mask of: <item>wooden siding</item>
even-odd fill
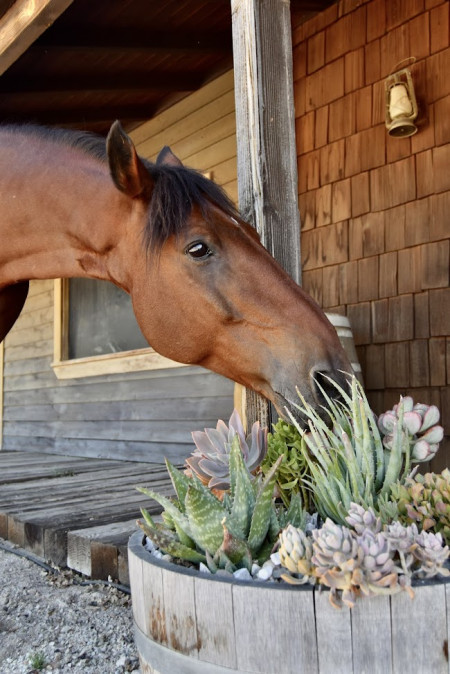
[[[50,366],[53,354],[54,295],[53,281],[33,281],[23,313],[6,339],[4,348],[3,407],[3,450],[45,451],[81,456],[159,462],[166,456],[174,461],[182,461],[192,449],[191,431],[215,425],[218,418],[228,419],[233,407],[233,382],[197,367],[116,374],[59,381]],[[236,190],[236,156],[234,120],[233,76],[229,72],[134,131],[133,136],[140,154],[152,159],[164,145],[169,145],[188,164],[203,171],[212,171],[214,179],[224,185],[233,197]]]
[[[230,71],[155,118],[142,125],[130,134],[136,145],[139,154],[153,161],[164,146],[169,145],[174,153],[187,165],[203,172],[211,172],[214,180],[224,187],[233,200],[237,202],[236,143],[236,132],[233,71]]]
[[[366,385],[372,405],[378,413],[396,403],[400,394],[409,393],[418,401],[439,405],[447,436],[450,432],[449,212],[450,208],[450,92],[449,3],[441,0],[424,3],[408,2],[398,3],[387,0],[341,0],[317,16],[294,28],[294,73],[302,244],[303,284],[325,310],[346,314],[351,322]],[[384,79],[402,59],[412,56],[417,60],[410,68],[420,109],[417,134],[409,138],[391,138],[384,125]],[[449,444],[434,461],[434,470],[447,465],[450,454]]]

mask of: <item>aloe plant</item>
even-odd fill
[[[164,552],[175,558],[196,564],[203,562],[213,573],[222,568],[232,572],[239,568],[247,568],[250,572],[253,561],[263,564],[269,557],[280,530],[290,522],[296,526],[304,526],[306,518],[299,496],[293,495],[289,508],[275,507],[273,495],[277,474],[282,457],[278,459],[264,478],[252,476],[244,461],[238,436],[234,436],[229,457],[230,491],[220,500],[194,475],[190,476],[179,470],[166,459],[166,463],[176,494],[176,499],[169,499],[150,489],[138,487],[140,491],[156,501],[164,508],[163,523],[156,522],[145,509],[141,510],[144,519],[138,523],[152,542]]]
[[[351,381],[351,391],[350,395],[335,382],[330,380],[340,394],[341,402],[332,401],[323,388],[322,392],[326,401],[330,424],[326,423],[306,401],[301,398],[302,405],[296,406],[308,419],[308,430],[301,429],[293,414],[289,414],[302,439],[304,455],[309,468],[310,477],[304,478],[304,482],[312,492],[315,505],[323,520],[329,517],[336,523],[344,524],[351,503],[355,502],[365,507],[383,508],[383,512],[387,512],[391,484],[399,480],[403,481],[411,471],[410,438],[403,427],[404,403],[400,401],[397,408],[397,421],[392,424],[390,445],[388,450],[383,444],[376,418],[370,407],[361,385],[354,376]]]

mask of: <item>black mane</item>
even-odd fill
[[[148,249],[159,251],[170,236],[180,234],[185,226],[194,206],[198,205],[204,218],[210,220],[211,205],[215,205],[231,217],[240,220],[238,211],[223,189],[194,169],[183,167],[154,164],[145,159],[141,158],[154,181],[154,186],[148,212],[148,220],[144,233],[144,242]],[[21,134],[29,134],[48,141],[79,149],[103,163],[107,163],[106,141],[104,137],[90,132],[77,131],[29,124],[6,127],[8,131]]]

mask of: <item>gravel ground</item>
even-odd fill
[[[33,674],[37,672],[100,674],[121,674],[132,671],[139,674],[139,662],[133,639],[131,601],[130,596],[115,588],[99,584],[82,586],[78,583],[84,579],[73,572],[49,573],[32,562],[0,549],[0,674]],[[10,544],[0,539],[0,544],[12,548]]]

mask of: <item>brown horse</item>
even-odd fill
[[[89,134],[30,126],[0,128],[0,190],[1,208],[0,231],[0,342],[5,337],[20,313],[26,298],[30,279],[86,277],[108,280],[130,293],[136,317],[145,338],[158,353],[180,362],[201,365],[253,389],[272,401],[280,413],[298,399],[296,387],[315,408],[324,402],[316,378],[326,384],[328,376],[342,383],[351,367],[333,328],[320,308],[281,268],[260,243],[254,230],[242,220],[222,190],[206,177],[186,167],[165,147],[155,165],[138,157],[132,142],[116,121],[106,140]]]

